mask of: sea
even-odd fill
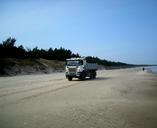
[[[155,73],[157,73],[157,66],[152,66],[148,67],[145,67],[145,69]]]

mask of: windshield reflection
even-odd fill
[[[66,65],[69,66],[76,66],[83,65],[83,61],[81,60],[69,60],[71,61],[66,61]]]

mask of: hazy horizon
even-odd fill
[[[75,53],[78,53],[82,56],[96,56],[102,59],[105,59],[113,61],[119,61],[127,63],[136,64],[157,64],[157,35],[156,37],[157,29],[157,1],[153,0],[93,0],[29,0],[25,1],[15,0],[0,0],[0,14],[1,18],[0,23],[0,42],[1,42],[9,37],[15,37],[17,40],[17,45],[22,45],[26,48],[32,48],[37,47],[46,49],[51,47],[56,48],[62,47],[68,49],[69,49]]]

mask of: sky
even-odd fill
[[[136,64],[157,64],[157,0],[0,0],[0,43],[9,37],[17,38],[16,46],[22,45],[26,48],[33,48],[37,46],[39,48],[47,49],[51,47],[54,48],[58,48],[62,47],[68,49],[69,49],[75,53],[78,53],[82,56],[96,56],[102,59],[105,59],[113,61],[119,61],[127,63]]]

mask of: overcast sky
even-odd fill
[[[15,37],[17,40],[17,45],[22,45],[26,48],[34,48],[35,46],[46,49],[51,47],[56,48],[63,47],[71,50],[76,53],[78,53],[83,56],[91,55],[92,56],[97,56],[103,59],[106,59],[114,61],[120,61],[128,63],[139,64],[157,64],[157,0],[0,0],[0,43],[4,40],[9,37]]]

